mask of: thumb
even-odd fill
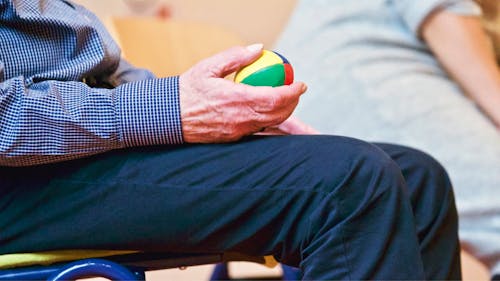
[[[259,43],[257,44],[253,44],[246,47],[239,46],[228,49],[208,58],[201,62],[208,75],[211,77],[218,77],[222,78],[234,72],[258,59],[262,54],[263,44]]]

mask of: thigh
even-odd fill
[[[265,244],[261,237],[286,237],[297,249],[286,249],[298,253],[301,236],[289,237],[284,230],[297,231],[299,225],[308,223],[306,213],[312,211],[324,197],[324,191],[344,182],[345,175],[356,158],[360,159],[376,150],[371,145],[350,138],[317,136],[319,137],[267,137],[231,144],[168,146],[131,149],[112,152],[84,159],[56,164],[25,168],[0,168],[0,246],[1,253],[46,250],[61,248],[98,248],[160,250],[191,252],[200,250],[209,251],[243,250],[257,254],[266,254],[277,251],[281,239]]]

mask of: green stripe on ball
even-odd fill
[[[283,64],[276,64],[264,68],[257,71],[248,76],[242,80],[242,83],[254,86],[270,86],[275,87],[283,85],[285,80],[285,72]]]

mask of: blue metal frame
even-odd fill
[[[186,256],[184,255],[168,255],[160,254],[158,258],[153,255],[147,256],[139,256],[135,264],[130,260],[125,262],[126,266],[119,264],[125,261],[115,261],[94,258],[90,259],[84,259],[68,263],[56,265],[19,268],[4,270],[0,270],[0,281],[25,280],[42,280],[53,281],[72,280],[90,277],[102,277],[113,280],[127,280],[145,281],[145,271],[149,270],[170,268],[194,265],[207,264],[221,261],[221,256],[212,254],[208,255],[204,254]],[[210,280],[231,280],[226,263],[220,263],[216,265]],[[283,280],[301,280],[301,275],[300,270],[282,264],[283,274]]]
[[[105,259],[84,259],[78,261],[56,266],[22,268],[5,270],[0,270],[0,280],[42,280],[53,281],[72,280],[90,277],[103,277],[112,280],[124,280],[145,281],[145,272],[139,269],[130,269],[119,264]]]

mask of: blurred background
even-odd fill
[[[153,17],[199,23],[205,25],[215,25],[237,34],[246,42],[260,42],[271,47],[277,36],[284,26],[297,0],[274,0],[270,1],[260,0],[247,1],[215,0],[206,1],[200,0],[108,0],[104,1],[92,0],[76,0],[75,2],[82,4],[93,11],[103,19],[113,16],[118,17],[136,16],[143,17]]]
[[[250,1],[236,0],[120,0],[75,0],[75,2],[85,6],[96,14],[105,24],[122,49],[124,56],[135,65],[150,69],[159,76],[178,75],[199,60],[223,49],[235,45],[243,45],[260,42],[268,49],[272,49],[280,33],[283,29],[296,3],[296,0],[254,0]],[[212,265],[188,268],[184,270],[174,269],[147,273],[149,280],[207,280],[212,270]],[[280,268],[269,269],[261,265],[246,263],[234,263],[230,266],[235,277],[254,276],[279,276]],[[488,274],[483,266],[467,254],[463,252],[462,257],[464,280],[489,280]],[[490,12],[485,19],[485,24],[490,27],[492,36],[496,36],[492,26],[499,26],[497,14]]]

